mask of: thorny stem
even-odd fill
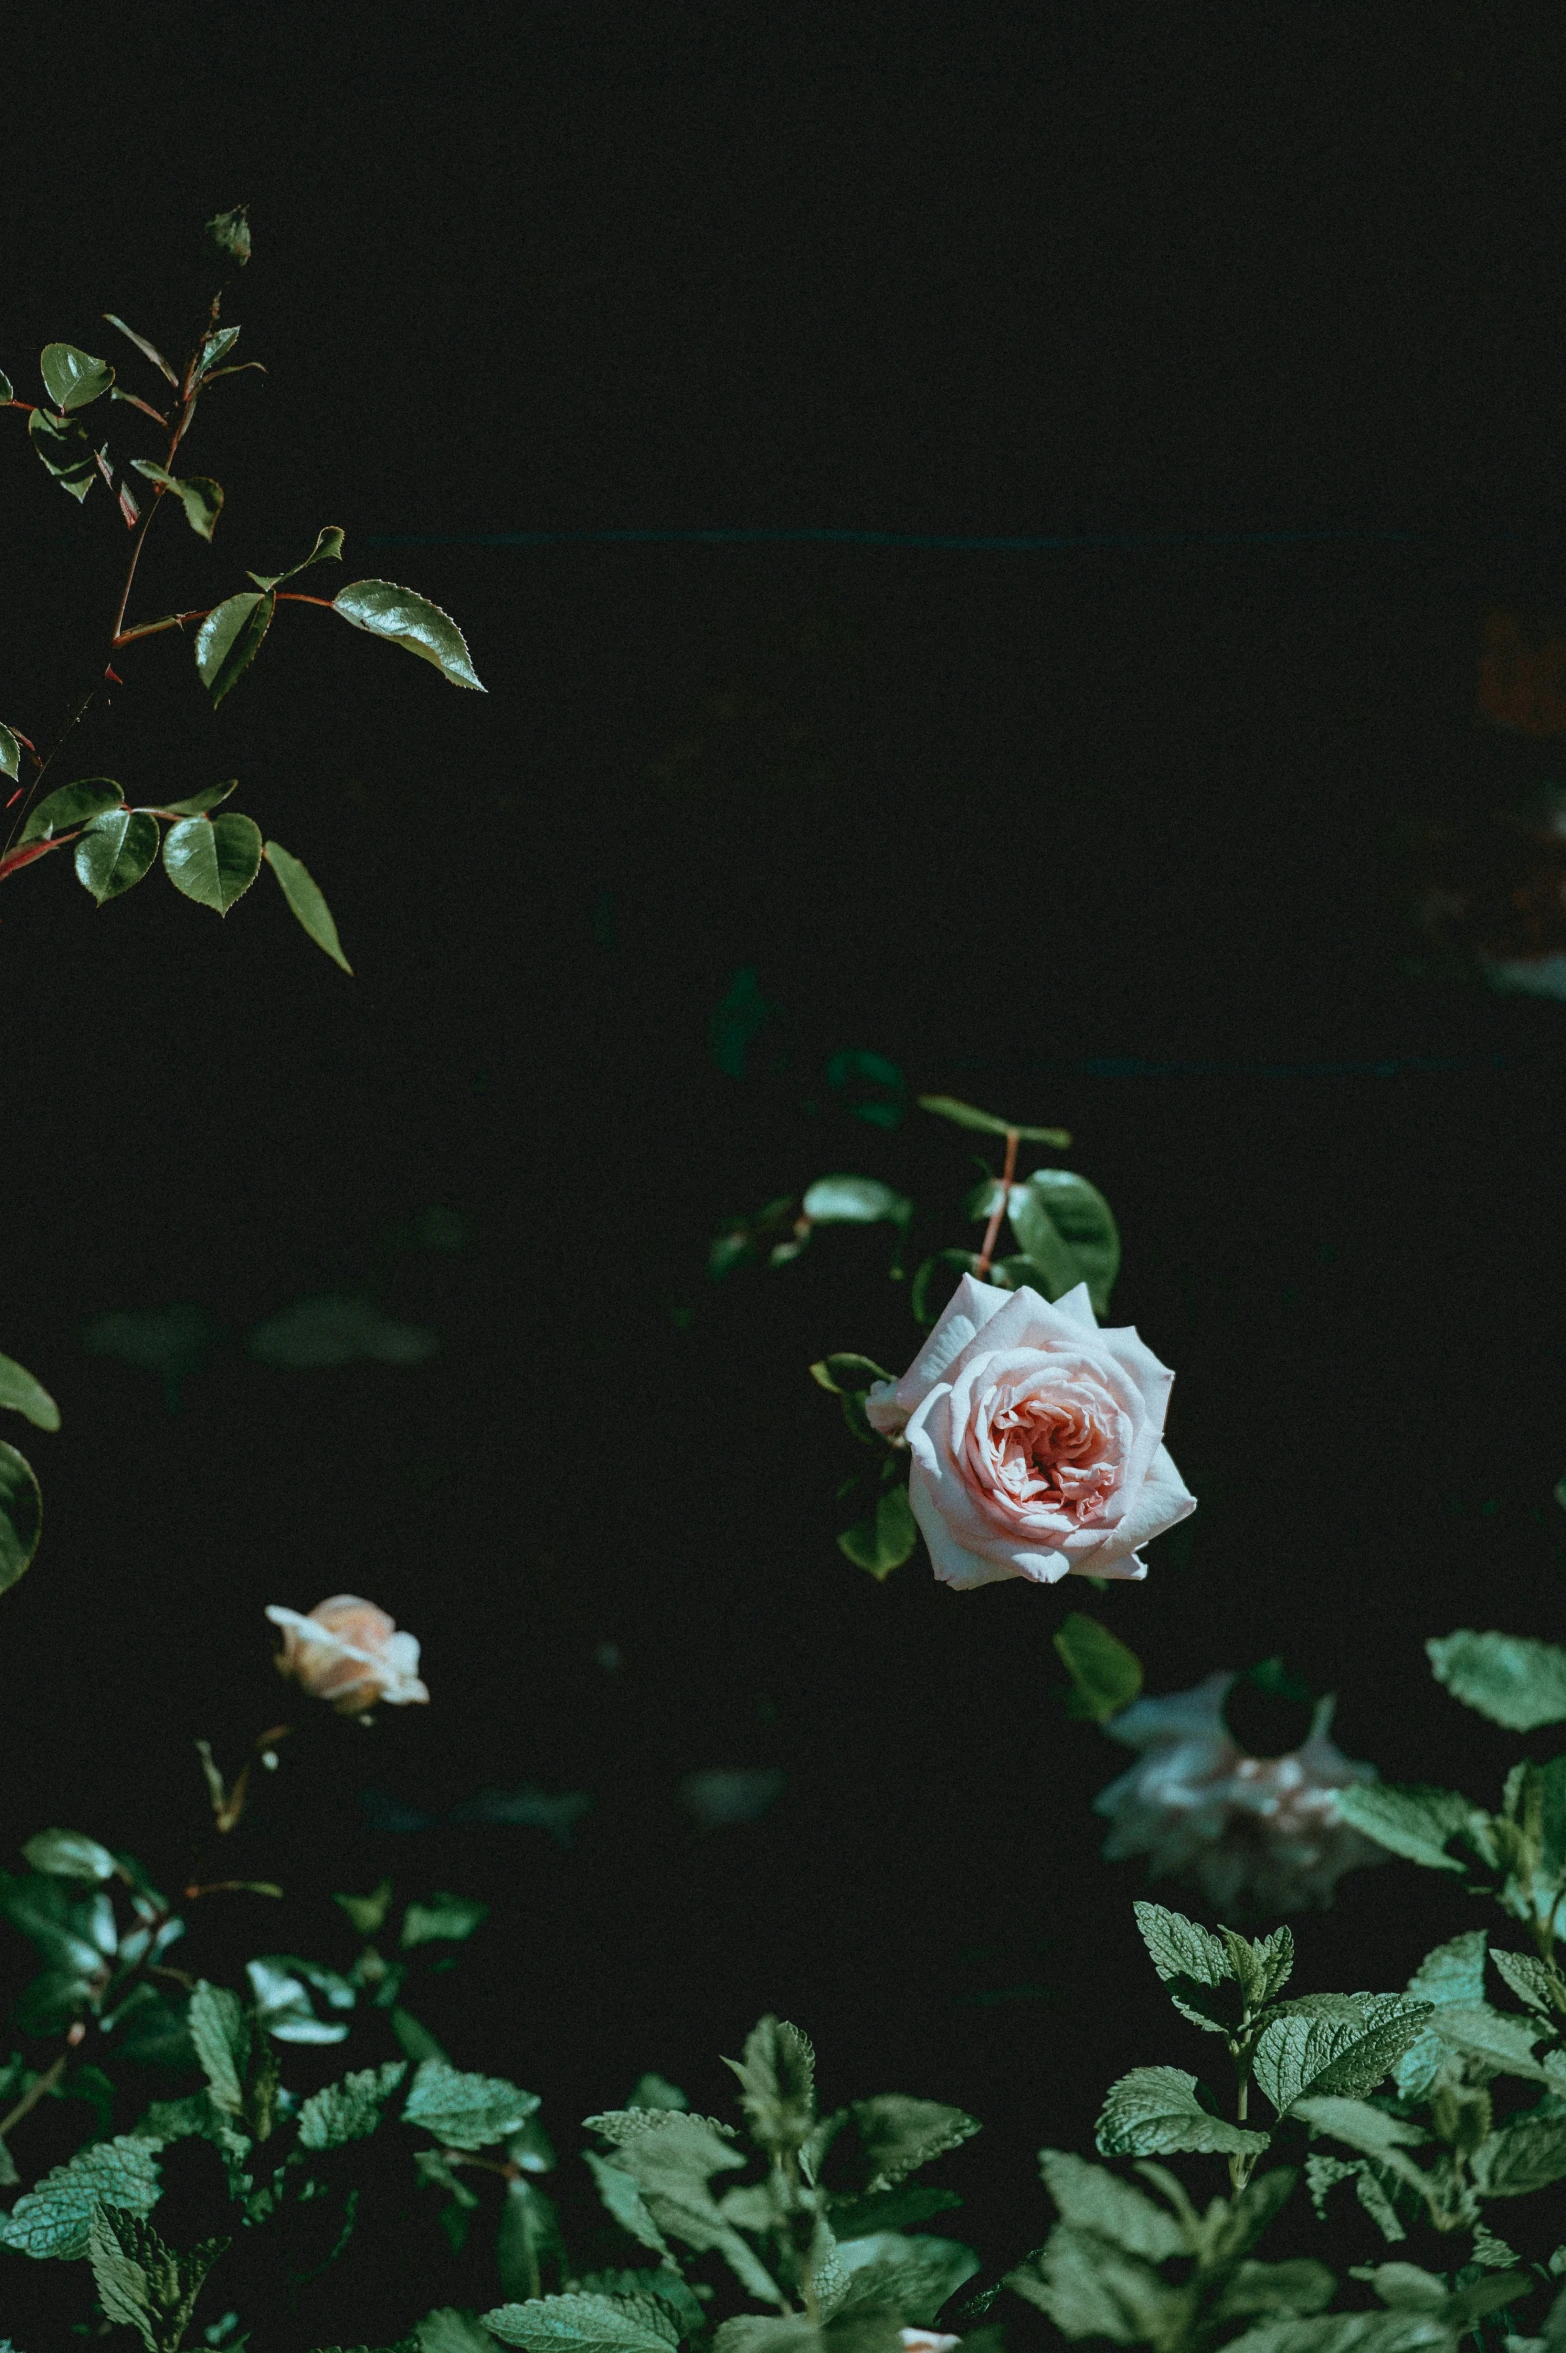
[[[1002,1221],[1009,1205],[1009,1198],[1015,1171],[1020,1137],[1018,1129],[1006,1130],[1006,1150],[999,1196],[986,1229],[975,1274],[980,1281],[987,1275]]]

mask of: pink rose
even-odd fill
[[[283,1630],[284,1647],[275,1660],[280,1672],[296,1680],[307,1693],[329,1701],[340,1713],[361,1714],[381,1702],[392,1705],[428,1702],[429,1693],[417,1674],[420,1646],[415,1636],[397,1630],[393,1618],[373,1604],[349,1594],[326,1599],[307,1616],[274,1604],[266,1609],[267,1618]]]
[[[1099,1329],[1083,1284],[1051,1305],[1030,1287],[1010,1292],[965,1275],[917,1358],[898,1382],[877,1381],[865,1395],[866,1416],[883,1435],[904,1437],[911,1454],[909,1499],[939,1579],[961,1588],[1015,1576],[1052,1584],[1067,1573],[1140,1580],[1147,1573],[1137,1549],[1196,1508],[1161,1440],[1173,1376],[1129,1327]]]
[[[905,2353],[950,2353],[961,2344],[961,2337],[954,2335],[944,2335],[925,2329],[904,2327],[900,2331],[900,2341]]]

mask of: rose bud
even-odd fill
[[[1308,1737],[1290,1754],[1266,1759],[1248,1755],[1234,1738],[1221,1712],[1236,1676],[1219,1671],[1189,1692],[1136,1700],[1103,1728],[1143,1754],[1132,1768],[1098,1795],[1094,1808],[1114,1824],[1102,1852],[1108,1861],[1146,1854],[1151,1877],[1169,1875],[1195,1882],[1219,1913],[1244,1902],[1256,1913],[1281,1913],[1330,1903],[1336,1882],[1349,1869],[1387,1860],[1386,1851],[1338,1819],[1336,1792],[1344,1786],[1376,1778],[1373,1766],[1349,1760],[1328,1737],[1333,1701],[1318,1703]]]
[[[329,1701],[340,1713],[361,1714],[382,1702],[391,1705],[428,1702],[429,1693],[417,1674],[420,1646],[414,1635],[396,1630],[395,1621],[377,1606],[353,1595],[339,1595],[322,1602],[307,1616],[273,1604],[266,1609],[267,1618],[283,1630],[283,1647],[276,1657],[278,1671],[296,1681],[309,1695]]]
[[[1130,1327],[1098,1328],[1084,1283],[1051,1305],[1033,1288],[1008,1291],[965,1274],[919,1355],[899,1381],[877,1381],[865,1395],[866,1417],[884,1437],[904,1436],[912,1457],[908,1497],[938,1578],[960,1589],[1011,1577],[1052,1584],[1068,1573],[1133,1580],[1146,1575],[1138,1548],[1189,1515],[1196,1507],[1161,1440],[1173,1377]]]

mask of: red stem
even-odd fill
[[[1020,1138],[1019,1131],[1009,1128],[1006,1132],[1006,1151],[999,1196],[987,1226],[975,1274],[981,1281],[988,1273],[1001,1224],[1009,1203],[1009,1196],[1015,1171]]]

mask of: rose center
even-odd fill
[[[1079,1522],[1087,1519],[1115,1484],[1116,1467],[1108,1437],[1095,1416],[1079,1401],[1003,1392],[989,1423],[996,1485],[1015,1503],[1071,1513]]]

